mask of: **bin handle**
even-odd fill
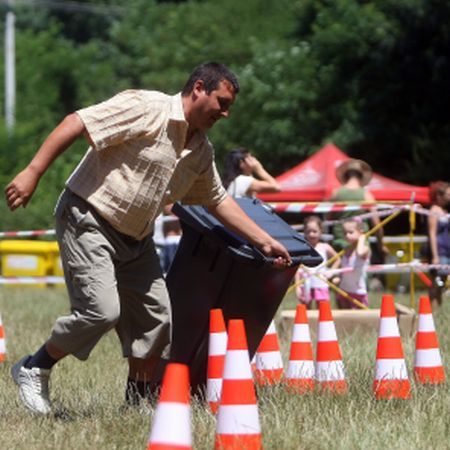
[[[276,259],[276,257],[272,256],[267,256],[262,253],[258,248],[254,247],[252,247],[258,260],[262,261],[266,264],[273,264]],[[291,255],[292,265],[293,266],[297,266],[301,264],[304,260],[305,259],[304,255],[294,256]],[[323,262],[323,258],[322,261],[316,261],[314,262],[314,266],[319,264],[319,263]]]

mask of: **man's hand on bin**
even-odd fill
[[[286,248],[280,243],[273,239],[271,241],[263,244],[260,248],[261,252],[265,255],[275,257],[275,259],[273,263],[275,267],[282,269],[288,267],[292,265],[292,260]]]

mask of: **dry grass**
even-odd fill
[[[43,419],[30,416],[18,402],[16,387],[9,376],[10,364],[26,353],[34,351],[46,338],[54,319],[68,310],[65,289],[20,289],[4,287],[0,289],[0,307],[7,339],[8,361],[0,365],[0,432],[2,449],[145,449],[151,424],[152,409],[128,410],[123,408],[123,392],[127,366],[121,357],[118,342],[114,332],[105,336],[87,362],[81,363],[73,358],[67,358],[58,365],[52,375],[52,395],[57,412],[55,417]],[[376,333],[363,335],[355,333],[341,340],[349,387],[348,395],[341,397],[314,394],[303,396],[288,395],[282,387],[258,390],[259,407],[265,449],[385,449],[448,449],[450,397],[447,385],[436,388],[430,388],[413,385],[413,398],[408,401],[375,402],[371,391],[376,343]],[[215,419],[200,402],[194,401],[192,406],[195,449],[213,449]],[[450,361],[450,335],[445,327],[450,318],[450,307],[446,304],[434,314],[441,344],[441,350],[444,361]],[[410,373],[414,349],[413,337],[404,337],[403,342]],[[287,349],[289,343],[283,343],[283,349]],[[288,298],[285,304],[293,304]],[[406,296],[402,301],[409,303]]]

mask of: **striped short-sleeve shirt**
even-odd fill
[[[77,111],[90,137],[92,145],[65,184],[68,188],[91,204],[101,216],[119,231],[140,240],[152,231],[153,223],[165,204],[177,201],[189,204],[217,205],[227,196],[214,163],[212,146],[203,132],[197,132],[185,148],[185,140],[188,127],[183,110],[181,94],[170,96],[157,91],[127,90],[102,103]]]

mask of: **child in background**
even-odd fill
[[[295,281],[297,285],[296,292],[298,300],[306,305],[309,310],[313,305],[313,300],[317,301],[329,301],[329,288],[326,282],[315,276],[310,276],[306,277],[303,283],[299,283],[305,273],[300,268],[295,275]],[[324,262],[315,268],[315,271],[319,273],[325,269],[326,261],[335,256],[336,252],[328,243],[321,242],[322,232],[322,220],[317,216],[313,215],[307,217],[304,221],[304,234],[305,238],[309,243],[322,257]],[[340,264],[340,260],[338,257],[330,268],[337,268]]]
[[[349,245],[342,257],[342,268],[352,268],[352,271],[342,273],[340,281],[340,288],[352,297],[367,306],[368,304],[368,295],[366,281],[366,272],[370,257],[370,249],[367,243],[364,233],[363,222],[358,218],[351,218],[343,221],[343,228],[345,240]],[[336,298],[339,309],[347,309],[349,308],[356,309],[359,307],[341,295],[339,293]]]

